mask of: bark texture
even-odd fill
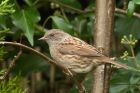
[[[114,16],[115,4],[115,0],[96,0],[96,13],[95,26],[95,30],[94,37],[96,49],[97,47],[101,52],[107,56],[110,56],[111,44],[111,39],[112,33],[114,26]],[[110,69],[110,65],[104,65],[97,67],[98,68],[94,71],[93,76],[94,74],[94,79],[93,84],[92,93],[108,93],[109,91],[109,86],[110,74],[111,70]]]

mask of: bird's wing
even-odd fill
[[[64,54],[68,55],[66,54],[73,55],[77,55],[91,57],[95,56],[93,57],[103,56],[97,49],[83,41],[77,38],[74,38],[71,40],[72,39],[68,40],[64,40],[66,41],[58,45],[58,47],[57,47],[60,53]]]

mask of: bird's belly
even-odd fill
[[[86,73],[92,70],[93,66],[94,66],[94,62],[91,62],[94,60],[91,58],[85,57],[77,55],[64,55],[60,53],[56,50],[54,49],[50,49],[50,52],[53,59],[57,61],[58,64],[69,69],[74,72],[79,73]]]
[[[68,68],[72,71],[78,73],[86,73],[92,70],[94,63],[93,65],[92,59],[86,58],[88,57],[83,57],[75,55],[64,55],[61,59],[60,61],[59,59],[60,64],[64,64],[62,65]]]
[[[86,65],[82,67],[83,66],[76,68],[74,68],[70,69],[74,72],[79,73],[87,73],[91,71],[93,67],[93,64],[88,64],[90,65]]]

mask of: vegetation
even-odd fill
[[[75,83],[63,74],[62,70],[58,67],[48,63],[52,62],[49,52],[48,44],[38,40],[48,29],[57,28],[62,29],[67,32],[74,36],[78,37],[90,44],[94,44],[93,41],[95,29],[94,27],[95,19],[95,0],[1,0],[0,3],[0,62],[1,66],[0,73],[0,93],[65,93],[68,91],[72,93],[76,93],[78,92],[75,86]],[[113,30],[112,48],[111,52],[112,56],[115,56],[117,61],[127,64],[136,70],[112,69],[113,74],[110,82],[110,93],[140,93],[139,83],[140,85],[140,73],[139,75],[140,67],[140,49],[139,45],[140,33],[140,13],[139,8],[140,0],[116,0],[115,19],[114,32]],[[92,73],[89,73],[84,83],[86,90],[91,91],[92,80],[93,78]],[[25,45],[33,49],[26,48],[23,46],[21,46]],[[2,41],[12,42],[10,43],[6,43]],[[18,45],[20,42],[22,45]],[[41,52],[36,52],[36,50]]]

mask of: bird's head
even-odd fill
[[[48,30],[43,37],[42,37],[38,40],[43,40],[47,42],[49,45],[53,45],[57,44],[61,42],[67,38],[71,36],[70,35],[62,30],[58,29],[50,29],[52,30]]]

